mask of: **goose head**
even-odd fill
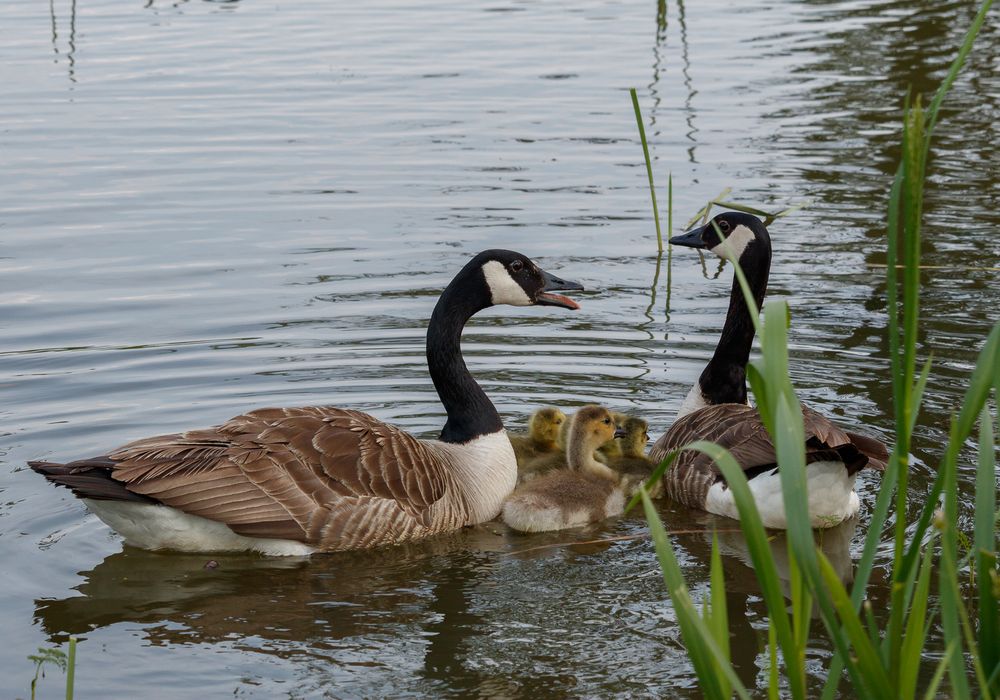
[[[699,249],[706,249],[721,258],[739,262],[746,253],[770,249],[770,241],[768,231],[762,222],[755,216],[739,212],[724,212],[713,217],[707,224],[670,239],[670,244]]]
[[[584,289],[581,284],[559,278],[543,270],[525,255],[514,251],[495,249],[481,252],[466,267],[480,270],[490,305],[506,304],[516,306],[556,306],[573,310],[579,309],[579,305],[572,299],[554,292],[571,290],[580,291]]]

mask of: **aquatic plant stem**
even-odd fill
[[[635,87],[629,89],[638,128],[645,161],[652,205],[657,238],[658,252],[662,253],[663,249],[663,241],[660,223],[650,156],[639,104]]]

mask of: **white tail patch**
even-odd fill
[[[856,475],[848,475],[845,465],[837,461],[818,461],[807,465],[808,508],[812,527],[821,529],[832,527],[857,514],[859,509],[859,499],[854,490]],[[751,479],[748,484],[765,527],[777,529],[787,529],[787,521],[781,489],[780,478],[776,469]],[[712,485],[706,497],[705,510],[718,515],[738,519],[739,515],[730,489],[720,482]]]
[[[255,551],[266,555],[279,556],[302,556],[312,554],[315,550],[307,544],[293,540],[247,537],[235,533],[225,524],[187,513],[165,505],[88,499],[82,499],[88,508],[110,527],[122,536],[126,544],[150,550],[169,550],[193,552]]]

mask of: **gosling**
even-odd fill
[[[631,498],[650,477],[658,463],[645,456],[645,447],[649,440],[647,421],[637,417],[626,417],[620,426],[622,434],[618,439],[622,455],[608,464],[621,475],[622,490],[627,498]],[[649,491],[650,498],[660,498],[663,494],[662,480],[658,480]]]
[[[531,461],[545,455],[551,454],[561,450],[559,443],[562,427],[566,420],[566,416],[560,409],[553,407],[543,407],[533,412],[529,421],[527,435],[510,435],[509,439],[514,450],[519,472]]]
[[[613,438],[599,446],[594,456],[599,461],[610,466],[614,461],[623,457],[622,446],[619,439]],[[612,416],[615,424],[616,430],[620,429],[624,430],[625,422],[630,418],[626,415],[618,412],[612,412]]]
[[[519,465],[518,476],[518,483],[524,483],[543,475],[567,466],[566,448],[572,415],[562,423],[556,439],[556,450],[529,460],[523,465]],[[595,449],[594,457],[599,463],[610,464],[611,460],[622,456],[621,448],[616,439],[612,438]],[[617,428],[622,428],[625,421],[628,417],[621,413],[611,412]]]
[[[592,405],[580,408],[573,418],[568,438],[567,461],[568,467],[541,476],[518,487],[504,503],[502,514],[504,522],[513,529],[524,532],[541,532],[577,527],[618,515],[623,512],[625,497],[619,483],[619,474],[594,458],[594,452],[603,443],[614,437],[616,431],[613,416],[607,409]]]

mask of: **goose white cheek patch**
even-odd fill
[[[481,266],[490,292],[493,305],[504,304],[518,306],[525,306],[533,304],[523,288],[509,275],[504,265],[497,261],[492,260]]]
[[[748,245],[755,237],[753,232],[745,226],[739,225],[728,235],[724,241],[711,248],[711,252],[715,254],[721,258],[738,261]]]

